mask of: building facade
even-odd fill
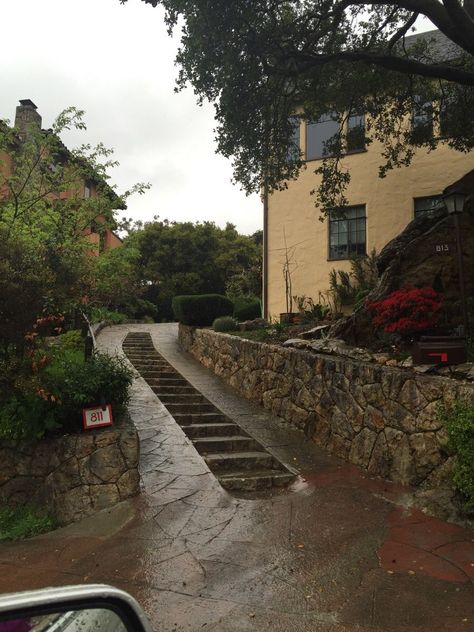
[[[120,246],[122,241],[106,223],[105,217],[99,213],[89,226],[82,229],[82,233],[91,244],[90,254],[96,256],[105,251]],[[37,110],[37,106],[29,99],[23,99],[16,109],[14,127],[16,147],[28,138],[29,130],[33,127],[45,134],[49,134],[51,130],[41,130],[42,119]],[[67,190],[59,192],[58,199],[73,199],[78,200],[92,198],[98,196],[98,185],[101,184],[106,190],[106,194],[112,203],[116,201],[116,208],[124,209],[123,203],[108,185],[97,178],[92,177],[75,182]],[[15,160],[14,161],[15,151],[10,152],[0,152],[0,165],[3,177],[8,177],[13,173]],[[67,161],[73,159],[69,151],[64,146],[62,159]],[[5,196],[9,194],[6,186],[0,192],[0,196]],[[52,160],[51,165],[54,168]]]
[[[474,168],[474,153],[464,154],[441,144],[434,151],[418,150],[410,166],[392,170],[382,179],[377,176],[381,162],[381,145],[374,141],[367,149],[363,145],[363,136],[360,132],[365,124],[363,115],[351,117],[347,123],[348,150],[342,161],[342,166],[350,171],[351,179],[346,195],[349,205],[343,217],[335,213],[321,221],[320,213],[310,192],[318,187],[321,176],[314,173],[324,158],[325,144],[338,130],[338,123],[328,116],[315,123],[300,122],[295,130],[295,142],[299,145],[305,164],[297,179],[289,182],[286,190],[275,192],[266,197],[264,212],[264,311],[267,318],[277,318],[280,313],[287,311],[285,272],[291,274],[291,292],[293,296],[307,296],[318,302],[329,287],[329,274],[332,269],[351,271],[350,261],[354,256],[368,254],[374,249],[378,252],[393,238],[401,232],[417,213],[425,212],[440,203],[442,190]],[[426,126],[428,122],[414,114],[411,125]],[[439,130],[434,129],[433,134],[439,134]]]

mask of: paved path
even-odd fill
[[[236,497],[224,492],[184,434],[141,377],[134,382],[130,412],[140,432],[143,492],[139,498],[64,529],[21,543],[0,545],[0,588],[1,592],[51,585],[104,582],[126,589],[142,603],[157,632],[236,632],[270,630],[277,632],[372,632],[389,631],[430,632],[474,630],[474,533],[428,517],[410,507],[410,491],[391,484],[367,478],[356,468],[325,455],[304,436],[239,397],[187,355],[178,350],[174,325],[136,325],[107,328],[98,336],[101,348],[119,351],[127,331],[150,331],[157,349],[201,392],[302,475],[287,489],[260,496]]]

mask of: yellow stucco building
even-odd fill
[[[414,218],[416,213],[425,211],[437,203],[444,188],[474,168],[474,151],[468,154],[455,151],[442,144],[432,152],[421,150],[417,152],[410,166],[389,171],[384,179],[378,178],[378,168],[382,161],[380,145],[374,142],[367,148],[354,146],[341,163],[350,171],[351,179],[346,196],[349,203],[345,219],[336,216],[320,221],[320,213],[310,192],[319,186],[320,176],[314,173],[320,164],[324,153],[324,142],[335,133],[336,122],[327,117],[312,125],[301,121],[296,137],[306,165],[296,180],[289,182],[287,190],[275,192],[268,196],[264,210],[264,309],[266,317],[278,318],[279,313],[287,311],[284,276],[285,252],[289,253],[291,261],[292,295],[306,295],[318,301],[319,293],[329,289],[329,273],[334,268],[350,271],[350,258],[357,254],[368,254],[375,248],[377,253]],[[363,117],[355,117],[354,124],[364,125]]]

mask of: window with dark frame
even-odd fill
[[[422,140],[431,138],[433,135],[433,105],[431,101],[424,101],[422,97],[415,97],[416,106],[413,108],[412,119],[412,133],[416,139]]]
[[[360,205],[338,210],[331,211],[329,217],[329,260],[338,260],[349,259],[356,256],[363,256],[367,254],[366,239],[366,212],[365,205]]]
[[[415,218],[421,215],[425,215],[430,213],[444,206],[444,203],[441,195],[437,195],[433,196],[429,196],[417,198],[414,199],[414,214]]]
[[[84,185],[84,198],[90,198],[92,193],[92,184],[90,181],[86,181]]]
[[[453,95],[446,95],[441,100],[439,106],[439,132],[441,138],[445,138],[457,133],[456,132],[456,109]]]
[[[309,160],[319,159],[333,155],[332,145],[336,140],[340,130],[340,124],[335,113],[329,113],[320,117],[317,122],[307,123],[306,130],[306,159]]]
[[[291,116],[289,120],[292,128],[292,131],[287,155],[288,159],[292,161],[300,159],[300,122],[299,118],[295,116]]]
[[[365,116],[362,114],[354,114],[349,115],[347,122],[346,145],[348,153],[365,150]]]

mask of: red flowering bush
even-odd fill
[[[395,333],[405,336],[430,329],[437,323],[442,305],[441,296],[429,286],[422,288],[406,288],[395,291],[382,300],[373,302],[367,302],[367,308],[374,312],[372,322],[375,327],[383,329],[387,333]]]

